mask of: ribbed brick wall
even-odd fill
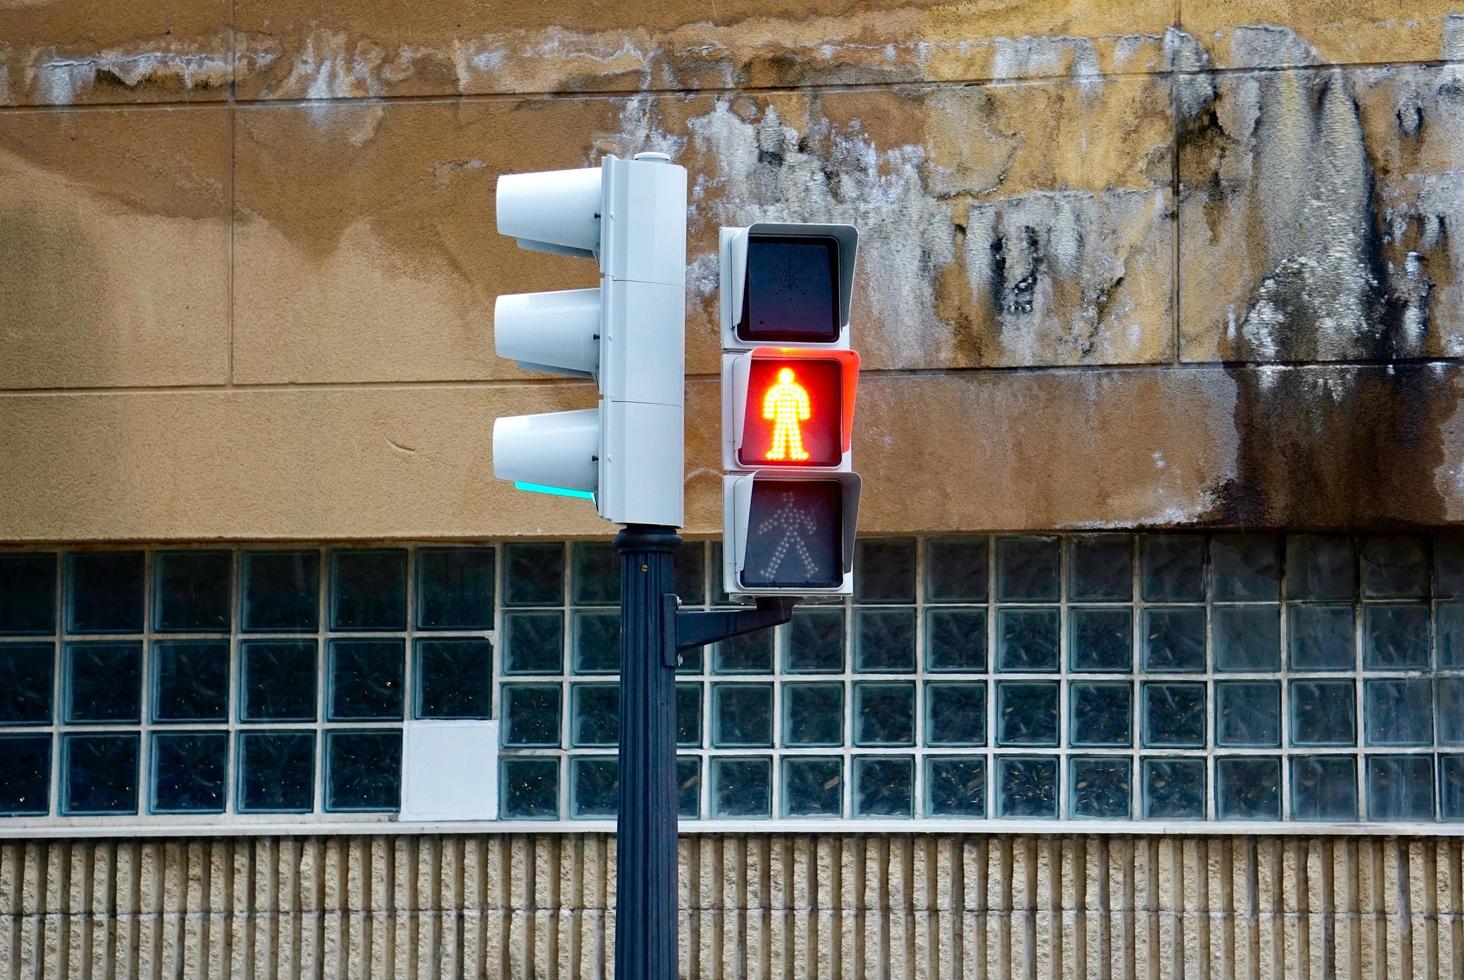
[[[1458,977],[1464,974],[1464,853],[1459,840],[1353,839],[749,835],[682,839],[682,976],[707,978],[866,977]],[[614,839],[597,835],[494,836],[484,835],[6,842],[0,848],[0,977],[604,977],[613,945]]]

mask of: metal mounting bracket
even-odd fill
[[[735,636],[788,623],[798,599],[782,597],[758,597],[755,609],[715,611],[681,611],[679,595],[668,593],[662,595],[664,636],[663,653],[665,665],[672,668],[679,665],[680,653]]]

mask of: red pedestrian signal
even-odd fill
[[[725,462],[727,469],[794,467],[839,468],[845,461],[852,437],[852,422],[859,367],[859,356],[853,351],[787,348],[758,348],[747,353],[726,355],[729,402],[724,420]]]

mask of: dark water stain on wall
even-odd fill
[[[1349,527],[1380,525],[1426,525],[1447,523],[1447,502],[1436,488],[1436,472],[1446,461],[1444,432],[1460,401],[1460,374],[1455,368],[1434,363],[1387,366],[1346,367],[1234,368],[1226,370],[1235,385],[1234,422],[1238,445],[1234,477],[1213,489],[1217,504],[1199,523],[1221,526]]]

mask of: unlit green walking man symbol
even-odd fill
[[[817,571],[817,565],[806,544],[805,536],[815,534],[818,526],[808,512],[798,507],[795,494],[789,490],[781,493],[781,506],[756,527],[759,534],[781,531],[782,535],[769,557],[767,566],[762,573],[766,579],[773,580],[789,550],[793,550],[804,563],[808,577],[813,578]]]

